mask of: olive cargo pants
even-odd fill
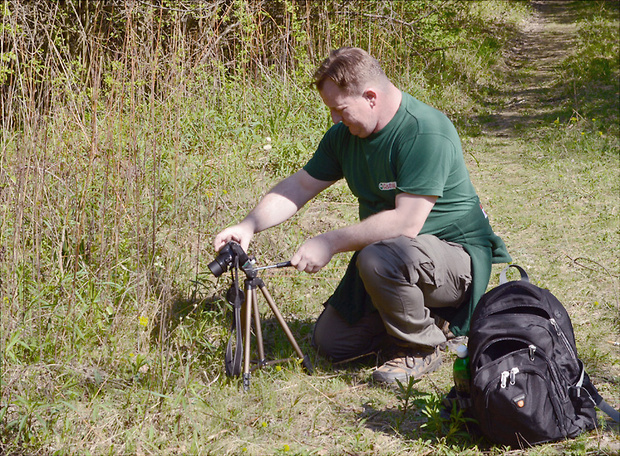
[[[445,335],[435,322],[430,310],[439,307],[458,307],[468,299],[471,280],[471,258],[460,245],[443,241],[432,235],[419,235],[415,239],[403,236],[369,245],[359,253],[356,264],[365,287],[377,311],[368,313],[354,324],[350,324],[331,306],[327,306],[316,323],[312,340],[319,353],[336,360],[348,359],[374,351],[387,345],[409,346],[423,349],[432,348],[446,341]]]

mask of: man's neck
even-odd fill
[[[375,132],[377,132],[384,128],[392,119],[395,115],[399,108],[402,100],[402,92],[398,88],[391,84],[390,84],[384,94],[384,104],[381,111]]]

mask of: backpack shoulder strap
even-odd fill
[[[499,284],[501,285],[506,283],[508,282],[507,275],[509,268],[514,268],[518,270],[521,276],[520,280],[522,280],[526,282],[529,282],[529,278],[527,272],[521,267],[515,264],[510,264],[507,266],[501,271],[500,276]]]
[[[620,422],[620,411],[616,410],[608,403],[603,399],[601,397],[601,400],[597,405],[598,408],[606,414],[614,421],[617,423]]]
[[[580,389],[583,388],[588,394],[596,406],[613,420],[617,423],[620,422],[620,411],[613,408],[610,404],[605,401],[591,381],[582,364],[581,378],[576,386]]]

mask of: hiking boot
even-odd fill
[[[439,345],[439,348],[443,351],[449,350],[455,353],[458,346],[463,345],[468,345],[468,336],[454,336],[445,342]]]
[[[446,338],[446,342],[440,344],[440,349],[444,351],[449,349],[454,352],[456,352],[456,348],[460,345],[467,345],[468,341],[468,336],[455,336],[452,332],[449,327],[449,322],[435,315],[434,314],[435,325],[441,329],[443,333]]]
[[[438,346],[432,351],[413,350],[406,354],[402,353],[398,356],[386,362],[372,373],[372,377],[374,381],[386,383],[393,383],[397,380],[403,383],[407,383],[410,377],[417,379],[428,373],[432,372],[438,368],[442,362],[442,356]]]

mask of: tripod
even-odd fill
[[[246,275],[244,283],[244,293],[239,289],[238,280],[238,262],[233,269],[233,283],[227,294],[228,301],[233,305],[234,313],[233,330],[236,334],[236,350],[233,358],[232,351],[232,334],[226,350],[226,371],[229,376],[235,376],[240,374],[241,358],[243,358],[243,387],[245,391],[249,391],[251,373],[250,366],[251,322],[253,313],[258,353],[257,369],[272,364],[288,361],[290,358],[266,362],[258,304],[258,290],[260,290],[281,327],[298,356],[302,359],[302,364],[308,372],[312,374],[313,368],[308,356],[304,355],[264,283],[258,276],[257,272],[264,269],[285,267],[290,266],[290,262],[279,263],[275,265],[257,268],[252,260],[248,260],[241,268]],[[241,337],[240,325],[242,320],[243,327],[243,337]],[[243,345],[243,353],[239,352]]]

